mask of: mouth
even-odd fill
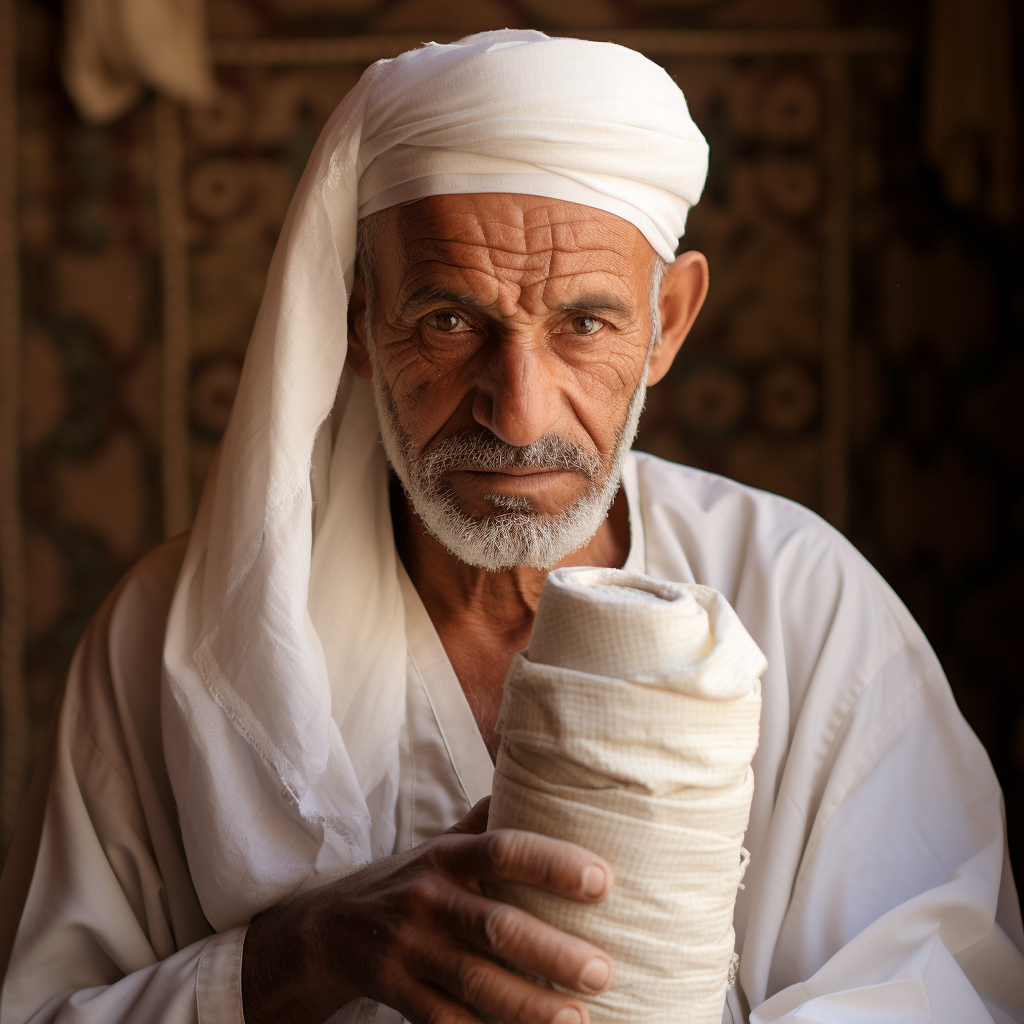
[[[448,477],[448,484],[465,512],[474,515],[485,515],[497,508],[512,509],[505,500],[527,507],[538,513],[557,514],[579,497],[580,492],[588,486],[588,479],[584,474],[561,467],[507,467],[500,470],[462,469],[452,471]]]
[[[587,482],[585,474],[562,467],[507,467],[502,469],[456,469],[449,474],[449,482],[456,489],[462,488],[475,493],[491,492],[515,495],[548,490],[553,487],[576,486]]]
[[[500,470],[469,468],[457,469],[454,473],[466,473],[478,476],[499,477],[525,477],[558,474],[573,472],[563,467],[509,467]]]

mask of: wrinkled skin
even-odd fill
[[[378,363],[417,455],[456,431],[483,430],[519,447],[553,432],[597,454],[608,472],[617,434],[644,369],[651,335],[649,300],[655,253],[640,232],[627,221],[587,207],[533,196],[484,194],[433,197],[385,212],[374,253],[376,295],[372,318]],[[609,865],[580,847],[539,835],[507,830],[487,834],[484,803],[448,833],[263,913],[249,927],[243,953],[243,1003],[247,1024],[320,1022],[354,998],[365,995],[399,1009],[412,1024],[449,1024],[479,1020],[478,1013],[508,1024],[589,1024],[587,1008],[578,998],[526,981],[493,961],[501,959],[585,996],[610,986],[615,968],[605,953],[481,892],[480,881],[503,878],[526,882],[581,902],[601,901],[614,883]],[[526,646],[546,572],[524,567],[493,573],[462,563],[427,533],[410,507],[395,542],[442,641],[493,757],[502,684],[514,652]],[[537,510],[557,513],[581,494],[588,482],[567,469],[454,473],[447,482],[464,512],[477,517],[491,511],[485,494],[526,496]],[[708,287],[707,263],[700,253],[685,253],[668,268],[659,295],[663,337],[650,358],[649,384],[664,377],[698,313]],[[621,567],[629,547],[628,513],[621,493],[593,539],[559,564]],[[349,307],[349,366],[367,380],[373,372],[364,329],[365,292],[358,276]]]

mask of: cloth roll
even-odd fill
[[[754,781],[750,763],[757,746],[760,711],[760,676],[767,666],[764,657],[724,598],[709,587],[665,582],[619,570],[570,567],[550,573],[541,596],[529,648],[515,657],[507,678],[497,727],[500,734],[488,828],[520,828],[575,842],[608,860],[616,874],[615,886],[602,904],[587,907],[515,882],[489,885],[486,891],[604,949],[617,963],[612,990],[588,999],[593,1024],[719,1024],[734,957],[733,909],[744,866],[741,843],[748,821]]]

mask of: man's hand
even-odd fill
[[[242,989],[245,1024],[318,1024],[351,1000],[364,995],[396,1008],[413,1024],[460,1024],[479,1020],[477,1013],[505,1024],[590,1024],[585,1005],[573,997],[529,982],[493,962],[496,957],[579,993],[595,993],[609,986],[613,968],[609,957],[591,944],[553,928],[516,907],[482,896],[481,881],[520,881],[581,902],[599,902],[612,887],[612,871],[604,861],[576,845],[527,832],[508,830],[486,832],[487,799],[448,832],[402,855],[382,859],[353,874],[258,915],[248,929],[243,948]]]

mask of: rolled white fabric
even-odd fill
[[[612,990],[589,999],[593,1024],[719,1024],[734,951],[733,910],[742,874],[741,853],[753,791],[752,758],[757,746],[761,700],[759,678],[768,664],[724,597],[710,587],[666,582],[613,569],[573,568],[553,571],[544,586],[528,651],[516,656],[506,680],[498,726],[500,738],[488,827],[525,829],[576,842],[608,860],[615,872],[615,886],[602,904],[584,906],[521,884],[490,885],[488,892],[604,949],[617,963]]]

